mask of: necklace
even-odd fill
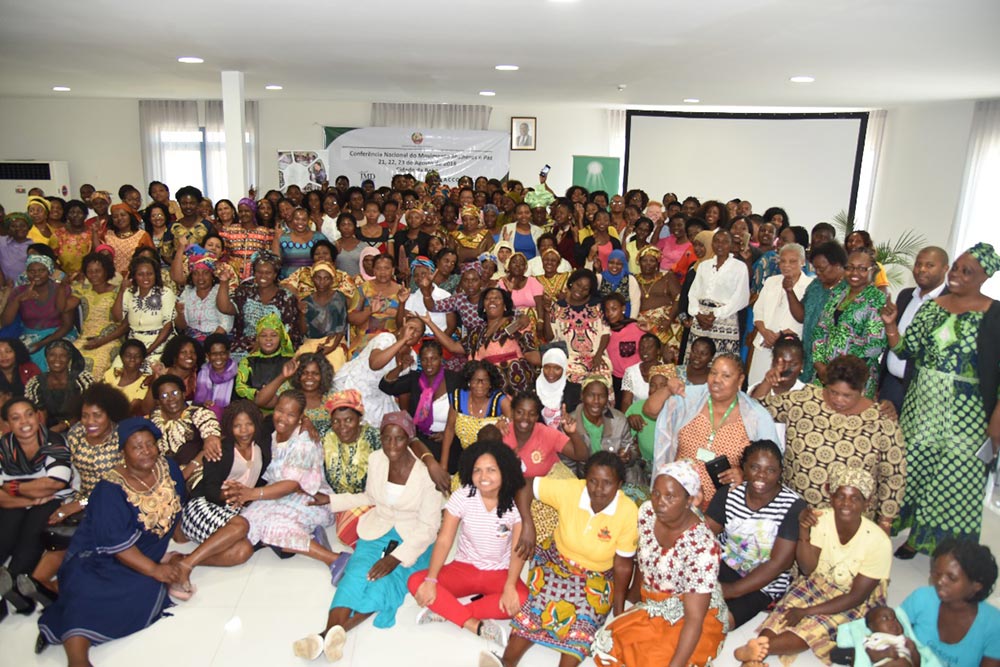
[[[707,441],[710,447],[714,442],[717,429],[721,427],[738,404],[738,396],[734,398],[732,402],[726,410],[717,427],[715,421],[715,416],[712,397],[709,394],[708,402],[709,418],[711,431]]]
[[[152,487],[146,483],[141,479],[134,473],[126,468],[126,471],[129,477],[143,485],[146,489],[147,492],[152,492]],[[154,473],[154,479],[155,477],[155,471]]]
[[[652,293],[653,288],[663,275],[655,275],[650,279],[646,279],[642,274],[638,274],[636,279],[640,286],[641,292],[644,299],[649,298]]]

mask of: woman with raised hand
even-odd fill
[[[46,255],[29,254],[26,261],[27,284],[14,287],[2,315],[2,326],[10,326],[19,316],[23,326],[22,341],[27,345],[33,361],[43,371],[47,370],[44,351],[47,343],[64,338],[71,340],[76,338],[76,332],[73,328],[74,311],[67,307],[71,298],[69,285],[59,284],[51,279],[55,269],[53,260]]]

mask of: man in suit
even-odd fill
[[[901,338],[922,304],[947,292],[945,280],[949,267],[949,259],[946,251],[936,246],[930,246],[923,249],[917,254],[913,268],[913,275],[916,287],[902,290],[897,297],[897,324]],[[882,360],[882,376],[878,398],[892,402],[898,414],[902,412],[903,400],[909,383],[913,376],[914,366],[912,361],[905,361],[889,350]]]
[[[532,136],[529,132],[529,127],[528,123],[520,123],[516,144],[517,147],[530,147],[534,145],[534,140]]]

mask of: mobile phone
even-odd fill
[[[399,542],[396,540],[390,540],[383,551],[381,555],[382,558],[392,553],[393,550],[399,546]]]
[[[540,172],[540,176],[547,176],[551,168],[550,165],[546,164],[541,170]]]
[[[719,456],[705,463],[707,471],[716,489],[720,488],[725,485],[719,481],[719,477],[722,472],[731,468],[728,458],[724,456]]]

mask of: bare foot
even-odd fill
[[[769,638],[761,636],[750,640],[745,646],[738,648],[734,651],[734,657],[739,660],[745,663],[758,663],[768,656]]]

